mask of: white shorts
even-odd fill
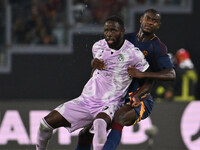
[[[111,120],[113,119],[114,114],[117,109],[119,109],[120,105],[118,102],[113,102],[107,103],[103,102],[98,104],[88,100],[86,100],[82,97],[81,96],[79,97],[74,99],[70,101],[66,102],[62,104],[56,108],[54,109],[57,111],[69,122],[71,123],[71,127],[67,127],[68,131],[71,132],[72,132],[80,128],[82,128],[88,125],[93,122],[98,113],[103,112],[110,116]]]

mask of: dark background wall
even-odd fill
[[[92,58],[91,51],[92,44],[99,39],[100,39],[100,35],[76,34],[78,35],[74,35],[73,45],[74,45],[74,54],[42,54],[38,55],[34,54],[12,54],[12,68],[10,73],[0,73],[0,99],[19,99],[30,98],[39,99],[43,98],[46,99],[69,98],[73,98],[79,95],[84,85],[87,81],[89,79],[91,70],[90,63]],[[199,56],[200,56],[199,42],[200,36],[200,12],[199,8],[200,4],[200,1],[194,0],[193,8],[194,7],[192,14],[162,14],[162,25],[159,32],[157,34],[160,38],[168,47],[169,52],[174,53],[180,48],[186,48],[190,53],[193,61],[196,67],[199,74],[200,74],[199,66],[200,66]],[[197,92],[197,99],[200,99],[200,92]],[[139,28],[139,22],[137,21],[136,27]],[[136,18],[138,20],[141,14],[138,14]],[[200,91],[200,86],[198,83],[198,87],[197,91]]]

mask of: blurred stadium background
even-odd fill
[[[105,18],[114,13],[119,13],[124,17],[126,25],[126,32],[133,32],[138,30],[139,26],[139,19],[144,10],[151,8],[157,9],[162,14],[162,24],[160,29],[157,34],[163,42],[167,45],[169,53],[175,54],[178,49],[183,48],[188,51],[196,69],[196,74],[192,76],[188,75],[185,83],[180,83],[179,87],[171,91],[175,92],[186,88],[187,94],[183,93],[176,95],[169,101],[156,93],[162,93],[163,89],[155,88],[155,106],[151,117],[133,127],[125,128],[119,150],[196,150],[200,150],[200,101],[200,86],[198,78],[200,71],[198,67],[200,64],[200,50],[199,46],[200,32],[200,0],[1,0],[0,3],[0,110],[0,150],[30,150],[34,149],[36,134],[40,118],[42,117],[59,104],[78,96],[90,76],[91,69],[90,64],[92,58],[91,51],[92,44],[96,41],[102,38],[103,27],[102,25]],[[77,140],[77,132],[70,135],[66,130],[61,128],[52,139],[49,146],[49,150],[57,150],[66,149],[73,150]],[[195,89],[189,87],[190,82],[195,83]],[[177,101],[175,96],[183,98]]]

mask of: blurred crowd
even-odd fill
[[[83,24],[87,23],[96,24],[102,24],[107,17],[113,14],[122,14],[123,9],[127,7],[127,0],[88,0],[74,0],[73,3],[73,16],[74,18],[76,23]]]
[[[65,4],[66,0],[31,0],[33,1],[19,0],[21,1],[14,2],[14,1],[11,3],[12,7],[12,20],[13,24],[12,29],[12,41],[13,43],[22,44],[46,44],[50,45],[59,43],[58,42],[58,40],[56,32],[57,27],[60,25],[64,26],[65,24],[66,17],[65,9],[66,5]]]
[[[93,26],[97,25],[102,24],[105,19],[109,16],[113,14],[118,14],[124,17],[126,23],[128,20],[128,10],[134,6],[141,5],[182,5],[189,0],[69,0],[71,1],[62,0],[10,0],[12,11],[12,43],[17,44],[43,44],[48,45],[61,44],[65,44],[66,40],[66,33],[68,30],[68,28],[75,27],[82,27],[87,25],[91,25]],[[72,22],[69,21],[69,14],[72,15]],[[73,5],[68,7],[68,4]],[[68,12],[69,9],[72,12]]]
[[[130,0],[130,3],[134,4],[147,5],[166,5],[164,6],[169,5],[186,5],[188,1],[189,0]]]
[[[151,5],[153,6],[158,5],[156,6],[177,5],[181,6],[183,5],[187,5],[188,0],[74,0],[73,3],[73,16],[77,25],[82,25],[86,23],[98,24],[102,24],[105,19],[106,18],[111,15],[114,14],[119,14],[126,18],[128,9],[135,6],[141,5],[145,6],[146,5]]]

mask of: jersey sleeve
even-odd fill
[[[166,45],[159,40],[157,40],[154,44],[155,51],[156,55],[156,59],[159,70],[161,70],[169,68],[174,68],[174,66],[170,58],[169,59],[168,51]]]
[[[133,60],[135,60],[135,63],[133,67],[143,72],[147,70],[149,66],[149,64],[145,58],[142,52],[138,49],[138,50],[135,51],[135,56],[137,57]]]
[[[168,55],[163,55],[165,56],[161,56],[157,59],[158,61],[159,67],[161,70],[169,68],[175,68],[171,60]]]
[[[98,42],[94,43],[93,48],[92,46],[92,51],[93,57],[94,59],[96,55],[99,49],[100,50],[101,49],[100,42],[99,40]]]

